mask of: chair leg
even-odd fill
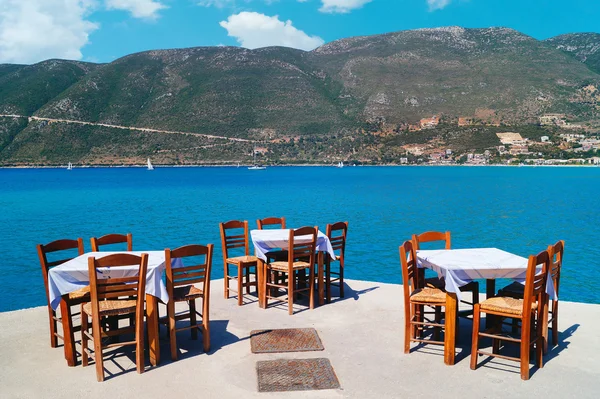
[[[196,307],[195,300],[193,299],[189,301],[190,317],[190,326],[197,326],[197,320]],[[192,340],[197,340],[198,336],[198,328],[191,328],[191,336]]]
[[[94,354],[96,369],[97,381],[100,382],[104,381],[103,353],[102,352],[102,337],[101,333],[100,318],[96,315],[92,315],[92,332],[94,344]]]
[[[246,294],[249,294],[250,292],[250,267],[245,267],[245,281],[244,283]]]
[[[340,288],[339,287],[340,297],[343,298],[344,298],[344,265],[342,261],[340,260],[339,278],[339,282]]]
[[[141,308],[136,309],[136,323],[135,327],[136,349],[136,366],[138,374],[143,374],[145,367],[144,346],[145,342],[144,329],[144,324],[143,320],[144,316],[143,304]],[[156,338],[158,341],[158,334]],[[169,301],[172,303],[174,301]]]
[[[480,322],[480,313],[479,304],[475,304],[474,308],[473,317],[473,321],[472,344],[471,351],[470,368],[474,371],[477,367],[477,363],[478,353],[477,355],[478,347],[479,334]]]
[[[530,340],[531,324],[530,320],[523,319],[521,325],[521,331],[520,354],[520,372],[522,380],[529,380],[529,369],[530,347]]]
[[[328,255],[325,255],[326,259],[327,259],[324,264],[325,280],[326,302],[329,303],[331,302],[331,262]]]
[[[203,348],[205,353],[208,353],[210,350],[210,329],[209,320],[208,307],[205,306],[203,311],[202,318],[202,328]]]
[[[81,326],[82,348],[82,367],[88,366],[89,362],[89,357],[87,352],[88,348],[88,342],[89,340],[86,333],[89,331],[88,320],[88,316],[83,310],[83,303],[81,306]]]
[[[315,297],[315,273],[314,266],[309,267],[309,307],[310,309],[314,309]]]
[[[229,272],[229,266],[230,265],[226,264],[224,266],[224,299],[228,299],[229,297],[229,278],[228,280]]]
[[[242,306],[243,302],[243,269],[241,265],[238,265],[237,282],[237,286],[238,294],[237,292],[238,298],[238,306]]]
[[[172,360],[175,361],[178,359],[178,353],[176,333],[175,307],[173,299],[167,303],[168,323],[169,334],[171,355]]]
[[[56,348],[58,345],[58,339],[56,335],[57,333],[57,323],[55,319],[56,315],[56,312],[50,307],[52,306],[48,306],[49,321],[50,335],[50,344],[52,348]]]
[[[536,339],[535,346],[536,362],[539,368],[543,368],[543,358],[544,348],[548,349],[547,348],[547,339],[543,335],[543,331],[544,323],[542,323],[539,317],[536,324]],[[546,331],[547,333],[547,328]]]
[[[414,312],[410,310],[415,308],[410,303],[406,309],[405,307],[405,314],[404,337],[404,353],[407,354],[410,352],[410,347],[411,337],[414,338],[415,336],[415,331],[411,322],[412,318],[410,314]]]
[[[558,344],[558,320],[559,310],[558,301],[554,300],[552,304],[553,309],[552,320],[552,342],[553,346],[559,345]]]
[[[293,313],[294,290],[294,286],[295,280],[294,271],[292,271],[291,275],[288,276],[288,309],[289,315],[292,315]]]
[[[435,308],[435,323],[440,323],[442,319],[442,316],[441,307],[437,306]],[[435,327],[434,330],[434,335],[433,339],[436,341],[440,341],[440,336],[441,330],[439,327]]]

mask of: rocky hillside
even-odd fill
[[[546,40],[547,43],[560,50],[572,55],[586,65],[593,71],[600,74],[600,34],[596,33],[577,33],[575,34],[568,34],[562,35]]]
[[[599,35],[564,35],[543,42],[506,28],[468,29],[450,27],[407,31],[334,41],[310,52],[279,47],[251,50],[235,47],[213,47],[152,51],[129,55],[108,64],[97,64],[52,60],[29,66],[0,65],[0,113],[187,132],[261,141],[265,152],[276,153],[287,159],[320,159],[372,151],[374,143],[360,135],[366,132],[399,131],[423,118],[441,114],[446,121],[467,117],[485,122],[520,125],[536,123],[539,115],[549,112],[563,113],[571,117],[599,117],[596,101],[582,101],[581,89],[591,84],[600,87],[600,75],[597,67]],[[251,155],[252,145],[181,135],[164,138],[162,134],[131,132],[104,126],[81,126],[59,122],[19,121],[0,116],[0,163],[62,162],[66,159],[84,162],[123,161],[163,154],[165,162],[177,162],[182,159],[216,161],[239,160]],[[284,147],[289,141],[303,144],[302,149]]]

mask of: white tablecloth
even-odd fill
[[[61,296],[85,287],[89,285],[88,258],[93,257],[100,258],[105,256],[123,252],[89,252],[72,259],[60,265],[50,269],[48,277],[48,285],[51,307],[56,310],[60,303]],[[148,254],[148,263],[146,285],[146,293],[159,298],[164,303],[168,303],[169,297],[166,288],[162,280],[162,275],[166,267],[164,251],[135,251],[126,253],[139,256],[143,253]],[[113,278],[135,276],[137,272],[137,267],[133,266],[131,267],[105,268],[101,269],[102,275]],[[173,267],[181,267],[183,264],[181,259],[173,259]]]
[[[269,229],[267,230],[251,230],[250,235],[255,248],[256,256],[265,261],[267,260],[266,253],[275,248],[280,248],[287,249],[289,245],[289,229]],[[316,251],[327,252],[334,260],[336,255],[327,236],[320,231],[319,231],[317,236]],[[293,238],[298,242],[302,242],[304,237],[305,242],[310,240],[310,236],[300,236]]]
[[[458,299],[461,299],[460,287],[476,279],[496,279],[501,278],[512,279],[524,283],[528,263],[528,259],[511,253],[494,248],[475,248],[471,249],[435,250],[421,250],[417,251],[418,266],[436,271],[439,277],[445,278],[445,291],[456,293]],[[546,285],[546,291],[551,298],[557,299],[550,273]]]

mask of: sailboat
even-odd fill
[[[154,170],[154,168],[151,163],[150,159],[148,157],[147,162],[147,169],[150,170]]]
[[[73,166],[71,162],[69,162],[67,168],[67,170],[72,170],[73,168]]]
[[[343,168],[344,166],[343,162],[341,160],[337,165],[338,168]]]
[[[253,155],[254,161],[253,166],[249,167],[248,166],[248,170],[264,170],[267,168],[264,166],[259,166],[256,162],[256,151],[257,150],[253,149]]]

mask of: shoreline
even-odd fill
[[[544,167],[593,168],[600,167],[600,165],[591,164],[583,165],[569,164],[547,165],[524,165],[486,164],[485,165],[473,164],[454,165],[444,164],[421,164],[417,165],[395,164],[378,164],[376,165],[346,165],[342,168],[365,167],[526,167],[533,168]],[[253,166],[252,164],[241,165],[233,164],[222,164],[218,165],[204,164],[176,165],[174,164],[153,164],[153,168],[217,168],[221,167],[226,168],[247,168]],[[138,168],[145,169],[148,165],[102,165],[73,165],[73,169],[87,169],[110,168]],[[18,166],[0,166],[0,169],[67,169],[67,165],[50,165],[46,166],[36,165],[22,165]],[[327,164],[280,164],[276,165],[262,165],[268,168],[291,167],[312,167],[339,168],[335,165]]]

